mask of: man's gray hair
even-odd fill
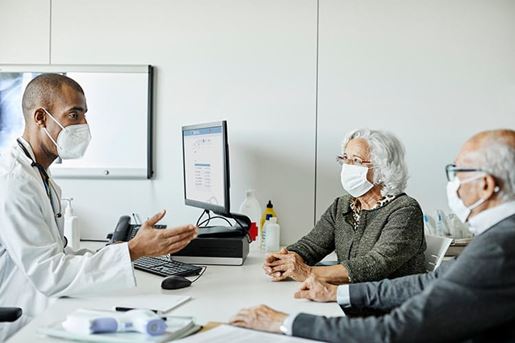
[[[408,174],[407,165],[405,159],[405,150],[403,145],[397,137],[388,132],[378,130],[362,129],[356,129],[347,134],[342,144],[342,153],[351,139],[362,138],[366,140],[370,148],[371,161],[373,166],[374,176],[373,184],[383,184],[381,192],[382,196],[393,195],[397,195],[403,192],[407,186]]]
[[[469,157],[473,158],[477,168],[480,168],[495,178],[498,184],[499,189],[498,196],[501,201],[505,202],[515,200],[515,130],[495,130],[481,133],[485,136],[478,149],[470,153]]]

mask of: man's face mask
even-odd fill
[[[46,109],[42,109],[63,129],[58,133],[57,141],[53,139],[46,128],[43,128],[45,132],[52,142],[56,145],[59,157],[62,159],[72,159],[81,158],[86,151],[91,139],[91,133],[88,124],[78,124],[65,127],[58,122],[53,115],[49,113]]]
[[[471,211],[479,206],[488,199],[480,199],[470,206],[466,206],[463,201],[458,195],[458,191],[461,185],[464,184],[477,181],[485,175],[479,175],[479,176],[471,178],[462,182],[456,177],[453,181],[449,181],[447,185],[447,190],[448,204],[452,212],[454,212],[458,218],[461,222],[466,223],[470,215]]]

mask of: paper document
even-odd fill
[[[163,294],[143,294],[139,295],[113,296],[98,298],[88,298],[89,307],[94,308],[110,310],[114,310],[114,307],[120,307],[144,309],[157,310],[159,314],[163,315],[190,300],[191,296],[182,296]]]
[[[277,334],[266,333],[252,330],[244,329],[227,325],[223,325],[205,332],[196,334],[175,342],[182,343],[198,343],[202,342],[217,343],[228,343],[226,342],[236,343],[240,342],[245,343],[289,343],[316,342],[316,341],[299,338]]]
[[[141,308],[158,310],[158,312],[163,314],[168,312],[177,307],[190,300],[192,298],[189,296],[163,295],[164,294],[155,295],[152,294],[148,295],[140,295],[132,297],[125,297],[121,298],[119,302],[114,306],[137,308]]]

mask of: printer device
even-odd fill
[[[237,230],[234,232],[220,232],[204,234],[202,228],[199,228],[199,233],[198,237],[190,242],[190,244],[180,251],[172,255],[172,259],[181,262],[193,264],[222,265],[243,265],[249,252],[249,239],[247,234],[243,234]],[[223,228],[221,227],[208,227],[208,229],[214,228],[216,230]]]

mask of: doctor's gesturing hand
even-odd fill
[[[197,235],[197,228],[193,225],[186,225],[173,228],[161,229],[155,229],[154,227],[165,215],[167,211],[163,210],[142,224],[135,237],[128,242],[129,252],[132,261],[144,256],[160,256],[178,252],[189,244]]]

